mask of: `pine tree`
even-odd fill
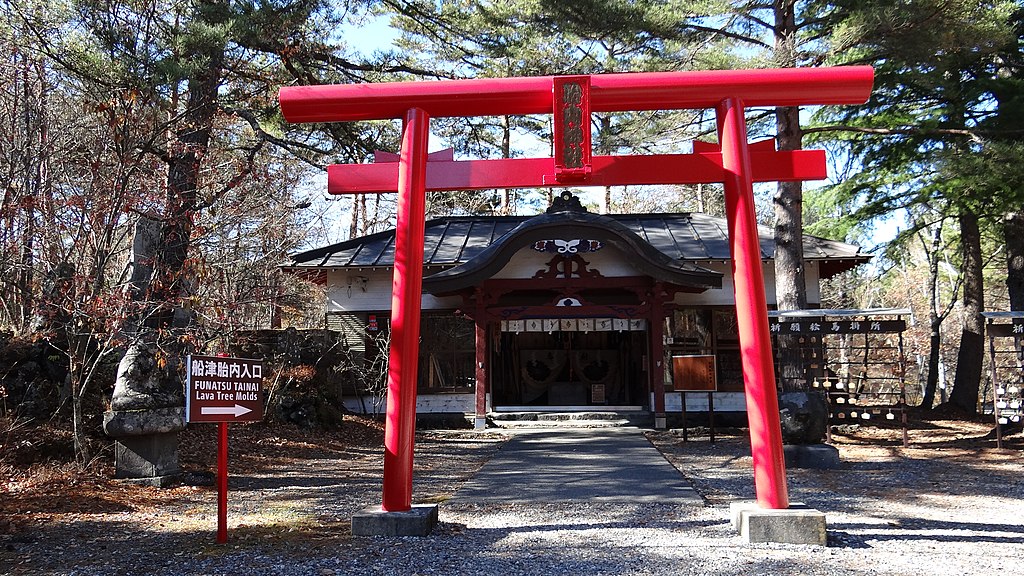
[[[23,49],[52,70],[56,93],[68,96],[63,104],[93,131],[70,148],[75,157],[61,159],[62,186],[82,209],[84,237],[107,238],[104,244],[87,249],[81,244],[63,254],[32,245],[33,254],[45,254],[61,265],[87,253],[112,263],[75,267],[75,278],[89,278],[105,298],[76,290],[87,301],[105,301],[114,286],[123,296],[124,280],[107,275],[112,265],[123,267],[129,218],[157,223],[147,261],[137,261],[131,313],[119,323],[106,314],[77,314],[76,334],[130,334],[111,405],[114,411],[175,409],[182,406],[182,372],[184,355],[206,345],[208,336],[236,327],[210,286],[227,286],[245,275],[238,265],[211,266],[209,258],[218,257],[204,241],[214,233],[225,239],[244,213],[225,218],[235,208],[259,205],[249,223],[263,216],[275,224],[264,228],[264,259],[275,260],[287,246],[277,231],[295,232],[292,214],[273,219],[275,205],[294,211],[289,177],[302,175],[300,162],[319,169],[329,155],[363,158],[373,147],[368,143],[389,132],[365,125],[334,125],[304,129],[287,128],[277,111],[276,88],[288,83],[362,80],[410,71],[390,61],[358,62],[347,59],[339,46],[323,41],[345,16],[329,3],[316,0],[298,2],[203,0],[170,3],[159,0],[114,5],[93,0],[58,3],[13,0],[4,4],[4,14]],[[257,293],[277,298],[277,286],[258,286],[245,282],[251,298]],[[66,123],[49,127],[51,135],[72,134],[79,127]],[[61,237],[52,246],[68,246],[75,238]],[[65,275],[54,276],[54,283],[66,286]],[[224,275],[214,278],[209,274],[212,267]]]
[[[986,127],[999,107],[992,80],[1000,77],[1000,55],[1015,37],[1010,18],[1016,8],[1013,3],[940,2],[925,0],[892,6],[852,3],[845,7],[845,24],[836,31],[837,37],[853,36],[862,38],[856,49],[839,56],[842,61],[876,64],[876,87],[870,103],[861,109],[846,109],[846,128],[870,136],[850,140],[850,151],[860,159],[864,170],[842,186],[852,194],[860,195],[864,214],[879,214],[938,199],[960,226],[960,263],[964,272],[963,295],[963,332],[960,339],[956,379],[950,401],[965,412],[973,413],[977,406],[983,356],[983,327],[980,313],[984,310],[983,249],[984,225],[992,214],[1002,214],[1012,197],[990,177],[996,172],[968,168],[995,151]]]

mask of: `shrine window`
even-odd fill
[[[421,335],[418,371],[418,393],[425,394],[452,393],[466,393],[474,390],[475,380],[475,326],[473,321],[448,312],[433,314],[423,314],[421,318]]]

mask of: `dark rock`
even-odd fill
[[[837,469],[842,465],[837,447],[825,444],[791,444],[783,446],[786,468],[791,469],[801,468],[806,469]]]
[[[828,406],[823,396],[816,392],[787,392],[780,394],[779,398],[780,420],[783,442],[787,444],[819,444],[825,439],[828,422]]]
[[[182,484],[189,486],[215,486],[217,477],[215,473],[210,471],[186,471],[182,477]]]
[[[185,428],[185,418],[184,407],[171,407],[155,409],[126,411],[111,411],[105,413],[103,426],[106,434],[116,438],[152,434],[166,434],[180,431]]]

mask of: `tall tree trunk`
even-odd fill
[[[802,184],[798,182],[779,182],[774,200],[775,224],[774,232],[775,246],[774,262],[775,270],[776,304],[779,310],[799,310],[807,308],[805,273],[803,264],[802,223]],[[796,62],[796,36],[795,3],[791,0],[775,0],[774,5],[774,41],[775,61],[781,66],[794,66]],[[794,337],[782,336],[777,340],[778,380],[783,391],[807,390],[809,385],[799,344]],[[775,112],[776,118],[777,146],[779,150],[799,150],[802,146],[802,131],[800,125],[798,107],[778,107]]]
[[[806,279],[803,256],[802,186],[800,182],[780,182],[774,199],[775,215],[775,262],[777,303],[780,310],[795,310],[807,308]],[[801,133],[798,116],[799,112],[798,108],[778,108],[777,113],[779,150],[797,150],[801,148]]]
[[[800,310],[807,309],[806,284],[803,260],[802,225],[802,187],[800,182],[779,182],[775,202],[775,249],[774,260],[777,309],[782,310]],[[809,388],[808,376],[805,372],[805,360],[800,353],[801,347],[795,336],[778,336],[775,354],[778,361],[778,373],[779,385],[783,391],[805,390]],[[778,108],[776,112],[778,132],[779,149],[794,150],[800,148],[801,133],[799,125],[798,108]]]
[[[930,331],[928,365],[927,377],[920,407],[926,410],[930,410],[933,408],[937,391],[940,372],[941,336],[941,327],[942,319],[933,313],[929,313],[929,319]]]
[[[942,226],[942,220],[935,226],[930,248],[927,254],[929,261],[929,322],[930,334],[927,378],[922,400],[921,407],[927,410],[932,410],[938,386],[941,348],[941,325],[945,317],[939,313],[939,268],[940,256],[938,252],[941,244]]]
[[[984,356],[984,326],[981,314],[984,309],[984,289],[981,241],[978,216],[967,208],[961,208],[958,218],[960,227],[963,258],[963,272],[964,276],[963,303],[964,324],[959,347],[956,372],[953,388],[949,398],[950,403],[970,414],[976,414]]]
[[[1024,311],[1024,212],[1010,212],[1004,216],[1004,235],[1007,253],[1007,286],[1009,298],[1010,310],[1015,311]]]
[[[775,222],[775,268],[776,298],[779,309],[799,310],[807,307],[805,272],[803,259],[802,182],[779,182],[774,202]],[[774,59],[780,66],[791,67],[797,64],[796,42],[797,38],[796,5],[795,0],[774,0]],[[802,134],[798,107],[778,107],[775,111],[778,150],[798,150],[802,148]]]
[[[20,269],[18,284],[22,305],[18,326],[21,330],[28,325],[36,307],[36,255],[40,248],[40,209],[43,205],[42,183],[43,165],[45,155],[44,140],[46,121],[44,77],[38,63],[25,54],[21,59],[20,74],[22,107],[21,130],[22,164],[19,168],[22,172],[22,201],[24,208],[24,215]]]

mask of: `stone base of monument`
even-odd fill
[[[115,438],[115,478],[139,484],[164,487],[180,482],[183,474],[178,457],[178,431],[184,428],[184,408],[167,408],[148,410],[107,412],[104,416],[104,431]]]
[[[817,444],[801,445],[783,445],[786,469],[793,469],[801,468],[806,469],[835,469],[841,466],[839,451],[836,447],[825,444]]]
[[[180,482],[184,474],[178,463],[178,442],[177,433],[122,437],[115,441],[115,478],[139,484],[164,488]]]
[[[384,511],[379,505],[366,508],[353,516],[351,524],[352,534],[356,536],[428,536],[438,521],[438,506],[434,504],[412,505],[410,511],[396,512]]]
[[[771,509],[761,508],[755,501],[731,502],[730,507],[733,526],[747,543],[779,543],[827,546],[826,518],[824,513],[798,503],[792,503],[788,509]]]

